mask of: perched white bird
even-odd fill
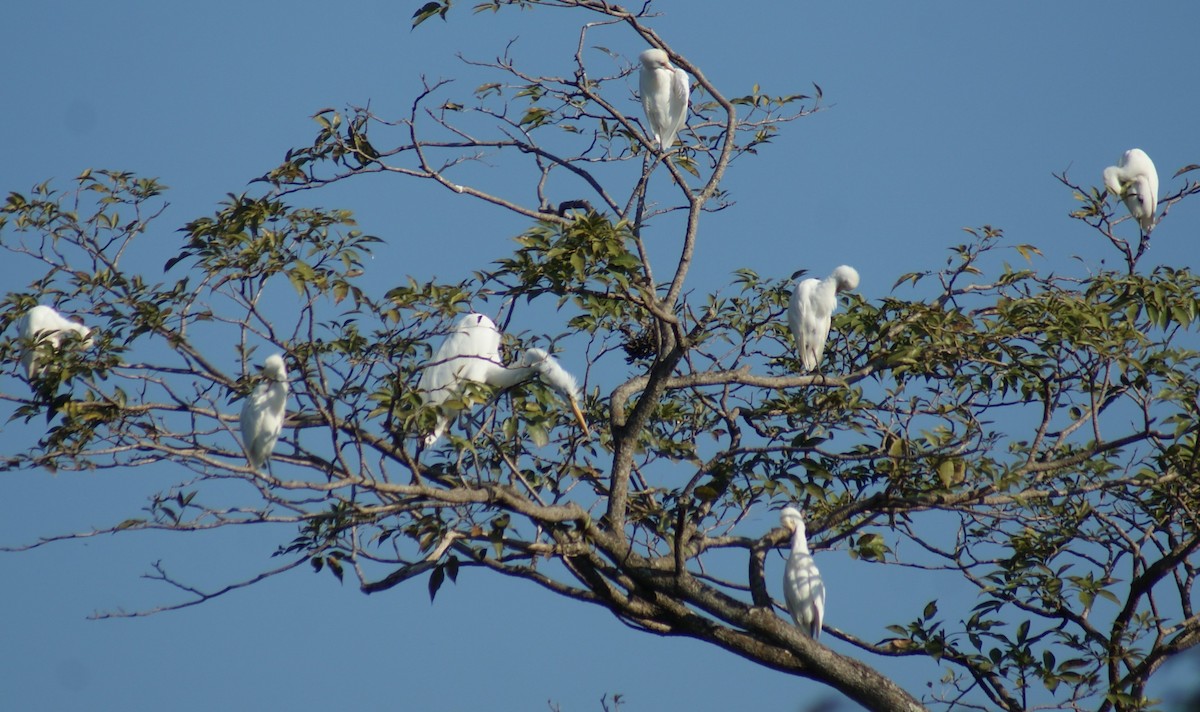
[[[1154,218],[1157,205],[1158,179],[1157,172],[1153,162],[1145,152],[1137,147],[1126,151],[1119,160],[1118,165],[1105,168],[1103,178],[1107,191],[1115,197],[1123,199],[1129,211],[1138,222],[1143,233],[1149,233],[1154,226]]]
[[[640,95],[652,136],[662,151],[668,151],[674,143],[677,134],[683,127],[687,117],[689,105],[690,81],[686,72],[670,63],[667,53],[660,49],[647,49],[640,54],[641,67],[640,74]]]
[[[824,617],[825,601],[825,588],[807,544],[805,522],[800,511],[792,507],[781,510],[781,525],[792,533],[792,549],[786,565],[784,577],[784,590],[787,609],[799,628],[816,641],[819,637]]]
[[[287,371],[281,354],[274,354],[265,358],[262,375],[266,382],[258,384],[246,398],[240,416],[241,431],[248,462],[253,469],[258,470],[270,458],[283,425],[289,388],[287,381]]]
[[[837,304],[837,293],[855,289],[859,284],[859,276],[856,270],[849,266],[843,265],[836,268],[831,275],[823,280],[809,278],[796,283],[791,296],[788,311],[788,325],[794,337],[798,354],[806,371],[816,370],[823,357],[826,341],[830,328],[832,314]]]
[[[590,434],[584,417],[578,405],[579,394],[576,379],[558,364],[552,356],[543,350],[531,347],[524,353],[519,366],[508,368],[500,360],[501,335],[493,321],[483,314],[469,313],[460,318],[437,350],[431,363],[423,372],[418,386],[427,404],[442,406],[443,412],[433,432],[424,438],[424,445],[431,446],[441,437],[456,414],[445,404],[451,397],[459,394],[460,383],[469,381],[504,389],[537,377],[565,398],[586,435]]]
[[[21,363],[28,379],[32,380],[42,369],[38,364],[39,352],[52,351],[60,346],[65,332],[72,331],[79,334],[84,348],[89,348],[92,344],[90,329],[79,323],[68,320],[51,307],[39,305],[32,308],[24,315],[20,329],[20,336],[26,342],[21,358]]]

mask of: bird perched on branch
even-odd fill
[[[1107,191],[1114,196],[1123,200],[1131,214],[1138,222],[1142,232],[1147,235],[1154,227],[1158,188],[1158,176],[1154,163],[1144,151],[1138,148],[1131,148],[1124,153],[1116,166],[1110,166],[1104,169],[1103,178]]]
[[[281,431],[285,415],[287,395],[289,391],[286,368],[281,354],[273,354],[265,359],[261,376],[265,380],[256,386],[246,398],[241,412],[240,421],[243,442],[248,462],[253,469],[258,470],[269,460]]]
[[[836,268],[831,275],[823,280],[813,278],[805,279],[796,283],[791,296],[788,311],[788,323],[796,344],[797,353],[806,372],[816,370],[822,358],[831,323],[832,314],[837,304],[837,294],[857,288],[860,280],[857,271],[849,266],[843,265]]]
[[[39,363],[39,356],[48,355],[59,348],[65,335],[69,332],[78,333],[82,348],[90,348],[93,342],[90,336],[91,330],[82,324],[68,320],[51,307],[38,304],[27,311],[22,320],[20,328],[20,337],[26,342],[21,358],[21,364],[25,370],[26,378],[31,380],[44,369]]]
[[[800,510],[788,506],[781,511],[781,525],[792,533],[792,549],[786,565],[784,577],[784,592],[787,609],[798,627],[816,641],[819,637],[824,619],[825,599],[825,587],[807,544],[805,522]]]
[[[427,404],[441,406],[443,411],[433,431],[424,438],[425,447],[433,445],[444,433],[457,411],[448,406],[449,398],[460,394],[463,382],[470,381],[503,389],[537,378],[560,394],[568,403],[586,436],[590,435],[585,418],[578,405],[579,391],[576,379],[558,364],[555,358],[542,349],[530,348],[524,353],[518,366],[508,368],[501,362],[500,349],[501,335],[493,321],[483,314],[469,313],[458,320],[422,373],[418,386]]]
[[[650,127],[650,132],[661,150],[665,152],[674,144],[677,133],[682,129],[686,121],[689,105],[690,83],[687,73],[671,64],[666,51],[651,48],[642,52],[639,58],[641,63],[639,88],[643,107]]]

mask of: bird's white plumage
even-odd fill
[[[1107,167],[1103,172],[1103,177],[1106,188],[1109,193],[1123,200],[1131,214],[1138,222],[1143,233],[1149,233],[1154,226],[1159,184],[1157,172],[1154,163],[1144,151],[1137,147],[1126,151],[1119,160],[1117,165]]]
[[[542,381],[565,397],[577,399],[579,389],[575,377],[564,369],[549,353],[539,348],[531,348],[526,350],[522,359],[522,366],[533,368]]]
[[[825,611],[825,587],[808,547],[804,519],[800,511],[792,507],[781,510],[781,525],[792,532],[792,549],[785,568],[784,581],[785,600],[789,612],[798,627],[815,640],[819,638]]]
[[[59,347],[66,332],[74,332],[80,335],[84,349],[92,346],[91,330],[83,325],[65,318],[50,306],[38,305],[30,309],[23,317],[20,329],[20,337],[26,341],[21,360],[27,379],[31,379],[42,370],[38,363],[39,350],[44,354]]]
[[[427,405],[443,406],[443,412],[438,421],[433,432],[426,436],[425,445],[432,445],[440,438],[457,412],[451,411],[445,404],[450,397],[458,393],[460,383],[467,381],[486,383],[490,373],[502,368],[499,351],[501,336],[494,323],[486,315],[471,313],[460,318],[438,348],[432,360],[422,373],[418,386]]]
[[[579,389],[576,378],[563,368],[554,357],[544,350],[537,348],[530,348],[525,353],[523,361],[526,366],[534,369],[539,379],[549,387],[558,392],[567,402],[586,436],[590,435],[585,418],[578,404],[580,397]]]
[[[258,470],[270,457],[282,428],[286,410],[287,395],[289,391],[286,368],[281,354],[274,354],[265,359],[262,374],[264,381],[256,386],[246,398],[240,416],[241,431],[248,462],[253,469]]]
[[[507,388],[536,377],[555,390],[567,401],[584,432],[588,434],[587,422],[578,406],[578,386],[575,378],[558,364],[557,360],[542,349],[529,348],[522,357],[520,366],[509,368],[502,363],[500,353],[501,335],[493,321],[483,314],[471,313],[460,318],[437,350],[432,361],[423,372],[418,386],[427,404],[441,406],[443,411],[433,431],[423,439],[426,447],[436,443],[457,413],[446,406],[448,399],[460,392],[461,384],[466,381],[485,384],[498,388]]]
[[[811,278],[798,281],[793,289],[788,310],[788,324],[794,338],[798,355],[805,370],[810,371],[816,370],[822,359],[831,323],[832,314],[837,304],[837,293],[857,288],[860,275],[851,267],[843,265],[836,268],[831,275],[823,280]]]
[[[662,151],[669,150],[686,121],[690,98],[690,81],[686,72],[670,63],[667,53],[660,49],[646,49],[639,57],[641,64],[639,87],[642,104],[649,124],[652,137]]]

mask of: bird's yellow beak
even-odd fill
[[[575,399],[570,397],[568,401],[572,410],[584,433],[585,437],[590,438],[590,432],[586,420]]]

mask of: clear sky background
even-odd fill
[[[755,82],[772,94],[824,89],[826,111],[791,124],[759,157],[740,162],[726,181],[738,205],[705,221],[690,285],[701,292],[719,289],[739,265],[778,278],[804,266],[820,276],[842,262],[858,267],[867,299],[885,296],[900,273],[941,267],[964,226],[995,225],[1011,240],[1041,247],[1037,268],[1079,274],[1117,255],[1096,233],[1066,216],[1078,204],[1050,174],[1067,170],[1074,181],[1093,186],[1126,148],[1141,147],[1157,162],[1163,196],[1178,189],[1177,168],[1200,161],[1200,99],[1194,71],[1200,3],[1155,3],[1134,14],[1128,3],[806,3],[661,1],[655,29],[729,95],[746,94]],[[155,560],[205,586],[231,581],[273,563],[267,557],[293,531],[245,528],[199,536],[137,533],[0,556],[0,705],[8,709],[306,709],[538,710],[551,701],[570,712],[595,712],[602,693],[624,693],[626,710],[799,710],[833,694],[693,641],[657,638],[629,630],[605,612],[516,583],[468,570],[430,604],[423,580],[370,598],[328,576],[299,570],[205,605],[141,620],[90,622],[93,610],[146,607],[175,600],[171,591],[138,578]],[[403,115],[421,79],[467,74],[454,54],[493,58],[511,37],[530,70],[568,73],[580,15],[549,11],[472,15],[466,1],[450,17],[409,32],[410,17],[421,2],[111,2],[12,3],[4,9],[0,53],[5,78],[0,116],[0,191],[21,191],[52,177],[62,189],[85,168],[124,169],[163,180],[171,206],[144,247],[149,276],[179,247],[178,229],[280,162],[286,149],[312,142],[316,110],[369,102],[379,114]],[[354,210],[364,230],[388,241],[367,274],[379,294],[408,275],[457,279],[507,253],[524,222],[447,191],[393,176],[372,176],[303,199]],[[0,473],[0,546],[114,523],[134,514],[170,471],[123,474]],[[818,559],[830,588],[829,623],[875,641],[892,603],[924,601],[939,594],[929,579],[910,585],[903,571],[839,581],[850,562],[834,551]],[[1147,262],[1195,267],[1200,208],[1194,201],[1175,208],[1157,230]],[[922,680],[938,677],[933,664],[867,659],[919,695]],[[5,289],[24,289],[32,273],[7,257],[0,264]],[[631,59],[644,48],[631,33],[612,31],[603,44]],[[5,426],[0,451],[25,448],[26,431]],[[753,532],[776,526],[775,514],[762,510],[743,525]],[[1192,674],[1178,666],[1163,677],[1177,682]],[[782,558],[770,561],[776,596]],[[640,116],[631,94],[621,106]]]

